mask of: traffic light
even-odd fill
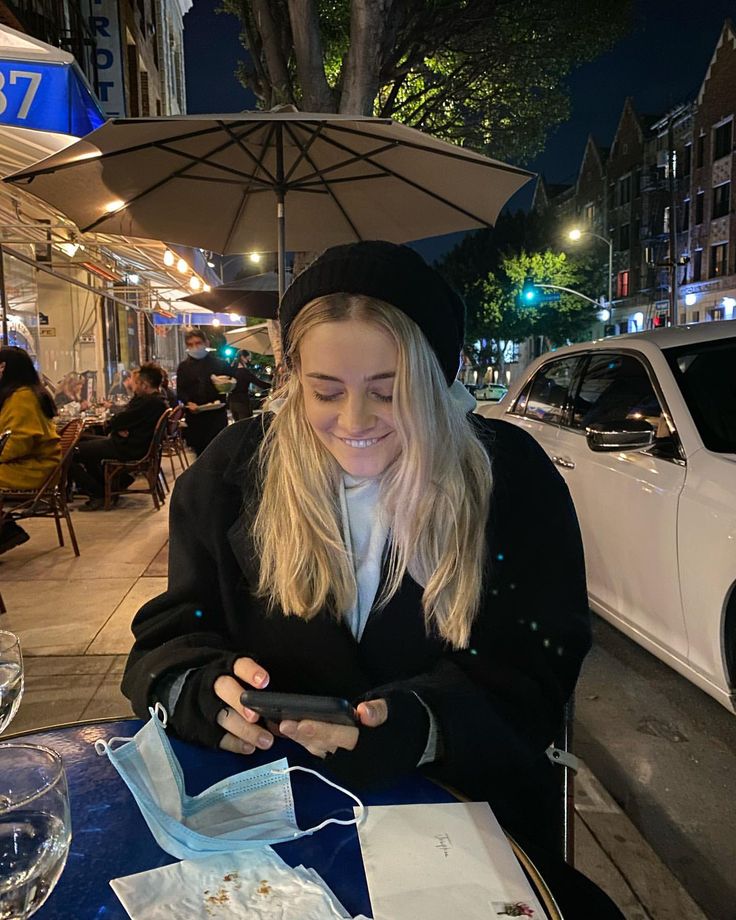
[[[521,302],[522,306],[533,306],[539,303],[541,296],[541,291],[536,285],[532,276],[527,276],[524,281],[519,298]]]

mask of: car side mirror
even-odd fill
[[[652,425],[643,420],[631,419],[617,419],[604,423],[595,423],[586,428],[586,438],[588,446],[593,452],[626,451],[634,451],[648,448],[653,445],[655,438],[655,430]]]

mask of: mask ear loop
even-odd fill
[[[365,817],[365,807],[362,801],[349,790],[331,781],[318,772],[312,769],[299,766],[291,766],[285,769],[274,769],[270,773],[279,774],[287,774],[293,771],[300,771],[314,775],[316,777],[326,784],[352,798],[358,804],[358,813],[354,819],[344,819],[329,818],[314,827],[310,828],[309,833],[313,833],[331,824],[335,824],[344,826],[359,825]]]

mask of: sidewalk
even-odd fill
[[[125,496],[117,510],[90,514],[72,513],[82,556],[75,558],[70,547],[58,547],[53,522],[45,519],[23,523],[33,539],[0,557],[0,583],[8,613],[0,618],[0,628],[19,634],[25,658],[26,685],[22,703],[10,730],[16,732],[85,719],[113,719],[132,715],[129,703],[118,687],[131,641],[130,622],[141,605],[165,589],[168,533],[167,509],[155,513],[149,496]],[[703,914],[595,778],[584,766],[576,781],[576,866],[609,893],[628,920],[703,920]]]

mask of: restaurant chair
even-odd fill
[[[184,407],[180,405],[171,411],[167,424],[166,432],[163,443],[163,456],[170,459],[172,478],[176,477],[174,461],[176,457],[179,461],[182,472],[188,467],[189,463],[182,434],[182,423],[184,411]]]
[[[80,556],[78,544],[67,502],[67,482],[74,449],[82,432],[83,422],[79,419],[71,421],[60,430],[61,459],[40,488],[33,490],[8,490],[0,489],[0,515],[6,502],[12,505],[11,511],[14,519],[18,520],[42,517],[54,517],[59,545],[64,546],[64,538],[60,519],[65,518],[74,554]]]
[[[104,472],[104,510],[111,510],[113,497],[122,494],[151,494],[155,510],[159,510],[165,500],[161,466],[163,446],[168,420],[172,410],[168,408],[161,416],[155,428],[149,449],[145,456],[139,460],[125,461],[110,459],[104,460],[102,464]],[[122,487],[116,480],[122,473],[135,477],[128,487]],[[139,476],[145,477],[146,486],[139,483],[139,487],[134,487]]]
[[[565,706],[563,724],[557,737],[547,751],[547,755],[551,762],[560,767],[559,780],[560,788],[559,805],[561,821],[560,854],[569,865],[574,867],[574,820],[575,816],[574,795],[574,781],[579,765],[578,758],[571,753],[573,734],[574,706],[574,694]]]

